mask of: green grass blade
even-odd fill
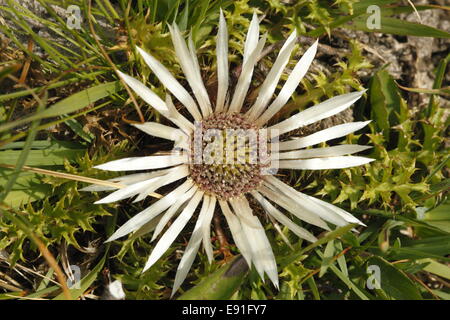
[[[20,125],[36,120],[63,115],[66,114],[71,113],[88,106],[99,100],[119,91],[121,87],[118,81],[115,81],[98,85],[74,94],[58,102],[46,109],[38,112],[28,117],[0,125],[0,132],[8,130]]]
[[[383,291],[392,299],[403,300],[418,300],[423,299],[418,289],[414,283],[408,277],[405,273],[397,268],[396,267],[380,257],[375,256],[368,259],[367,264],[369,266],[377,266],[380,271],[380,286]]]
[[[353,19],[351,24],[347,23],[344,27],[348,29],[369,32],[377,32],[391,34],[411,36],[425,37],[442,38],[450,38],[450,33],[428,26],[399,19],[387,17],[381,17],[380,29],[372,29],[368,28],[367,24],[367,20],[370,15],[365,14]]]
[[[20,153],[16,159],[15,163],[15,167],[0,195],[0,203],[4,201],[11,190],[20,174],[22,168],[25,164],[29,155],[31,148],[33,142],[37,134],[39,125],[40,119],[35,119],[31,124],[27,138],[23,148]],[[44,109],[47,101],[46,96],[45,98],[38,101],[39,103],[37,110],[39,112]]]
[[[283,268],[293,262],[299,259],[303,255],[307,252],[315,248],[316,247],[326,243],[339,237],[350,231],[351,229],[355,227],[355,224],[350,224],[345,226],[344,226],[337,229],[328,233],[317,241],[309,245],[298,252],[296,252],[287,256],[283,257],[278,260],[279,265]]]
[[[248,272],[248,266],[245,260],[242,256],[236,258],[229,264],[219,269],[197,285],[180,296],[177,300],[225,300],[230,298],[237,289],[238,289]]]

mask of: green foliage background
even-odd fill
[[[30,236],[29,230],[45,244],[59,261],[64,260],[63,251],[69,254],[70,263],[85,265],[81,290],[71,289],[73,299],[90,292],[101,294],[103,272],[108,269],[112,278],[122,280],[128,299],[165,299],[169,297],[176,268],[187,237],[182,237],[157,264],[145,273],[141,271],[153,246],[148,236],[134,236],[107,246],[101,244],[114,229],[153,200],[135,204],[124,202],[105,205],[94,205],[101,195],[79,191],[86,183],[23,170],[27,166],[100,179],[112,178],[115,174],[93,169],[94,165],[126,156],[142,153],[142,146],[158,147],[161,141],[143,141],[143,135],[126,125],[126,119],[137,119],[136,110],[99,47],[104,47],[117,68],[138,78],[162,96],[164,89],[135,52],[135,45],[139,45],[150,52],[181,79],[182,73],[174,55],[167,24],[176,21],[183,32],[191,29],[205,75],[215,71],[215,37],[220,7],[225,11],[230,35],[230,61],[239,65],[246,32],[253,12],[264,15],[261,30],[268,33],[268,44],[277,44],[296,28],[303,37],[328,39],[336,28],[366,31],[367,6],[380,5],[385,23],[378,32],[428,37],[449,38],[450,33],[399,19],[397,14],[413,12],[413,7],[388,0],[374,1],[338,0],[331,5],[326,1],[239,0],[235,1],[203,0],[143,0],[131,1],[94,0],[90,9],[89,1],[38,1],[50,17],[44,18],[9,0],[8,5],[0,6],[0,13],[14,23],[14,29],[0,24],[0,30],[8,39],[0,65],[0,252],[9,257],[0,259],[0,269],[14,277],[17,266],[43,266],[45,261]],[[266,229],[278,262],[281,286],[279,291],[261,280],[253,270],[230,277],[223,276],[228,267],[221,253],[217,251],[215,263],[210,266],[204,253],[200,252],[181,291],[181,298],[234,299],[450,299],[450,207],[449,202],[447,115],[439,97],[450,95],[444,81],[450,54],[438,64],[432,90],[420,89],[430,100],[424,109],[408,105],[401,90],[385,67],[373,69],[357,39],[347,41],[349,50],[327,74],[319,71],[304,79],[286,109],[294,112],[333,96],[354,90],[369,89],[365,97],[353,109],[355,120],[373,120],[365,132],[348,135],[345,142],[373,145],[366,155],[377,160],[365,166],[339,170],[292,173],[287,179],[298,189],[321,198],[347,210],[364,221],[367,226],[351,233],[351,225],[321,236],[318,243],[308,246],[286,229],[281,231],[293,246],[288,246],[268,223]],[[22,296],[47,299],[62,298],[60,287],[41,276],[29,276],[30,281],[10,286],[0,286],[0,299],[10,299]],[[39,66],[44,78],[41,82],[13,88],[11,84],[26,59]],[[65,8],[72,4],[79,5],[84,18],[81,30],[71,29],[52,7],[52,3]],[[65,42],[57,43],[39,35],[28,26],[27,19],[37,20]],[[368,266],[379,265],[382,279],[379,289],[369,289],[366,284],[371,278]],[[36,55],[20,41],[25,34],[41,47],[45,55]],[[148,106],[138,101],[146,120],[161,121],[160,116]],[[370,80],[364,82],[357,76],[361,70],[369,73]],[[261,62],[269,68],[274,58],[268,54]],[[99,37],[99,44],[88,27],[90,19]],[[52,277],[54,271],[48,266],[38,272]],[[450,10],[423,5],[416,10]],[[103,27],[105,23],[114,27],[114,36]],[[303,51],[306,46],[299,42],[298,49]]]

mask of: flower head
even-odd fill
[[[298,191],[273,176],[277,169],[314,170],[344,168],[369,163],[372,159],[349,155],[369,148],[365,146],[346,144],[323,148],[306,148],[333,139],[344,136],[365,126],[369,122],[352,122],[334,126],[309,135],[283,141],[280,136],[339,113],[349,107],[363,95],[364,91],[340,95],[298,113],[269,127],[268,122],[287,102],[310,66],[318,46],[317,41],[308,49],[297,63],[276,97],[272,99],[281,75],[290,58],[297,38],[295,31],[288,37],[260,88],[256,101],[250,107],[245,104],[255,65],[264,47],[266,35],[260,37],[258,17],[254,15],[245,41],[242,69],[234,89],[230,91],[228,56],[228,35],[225,19],[221,11],[217,39],[217,98],[212,102],[204,85],[191,36],[186,43],[176,25],[170,27],[175,52],[193,95],[189,93],[161,63],[141,48],[137,51],[166,88],[190,113],[185,116],[176,109],[169,94],[164,101],[138,80],[120,72],[121,78],[145,101],[173,123],[176,127],[150,122],[134,125],[145,133],[174,141],[176,149],[170,154],[121,159],[102,164],[96,168],[114,171],[149,170],[153,171],[128,175],[113,179],[125,185],[96,203],[108,203],[136,196],[138,202],[162,186],[178,181],[185,180],[169,193],[135,216],[119,228],[107,241],[111,241],[144,228],[154,230],[153,239],[159,236],[170,219],[177,217],[157,242],[143,270],[148,269],[163,255],[199,208],[199,212],[191,238],[178,267],[173,289],[174,293],[184,280],[202,242],[209,260],[214,260],[210,238],[210,224],[216,210],[225,217],[236,245],[249,265],[253,265],[263,280],[265,273],[278,288],[278,276],[275,258],[261,222],[253,213],[247,197],[253,197],[271,219],[286,226],[299,237],[311,242],[318,240],[310,232],[294,223],[289,215],[329,231],[329,224],[341,226],[351,223],[362,223],[344,210]],[[107,190],[98,186],[84,188],[91,191]]]

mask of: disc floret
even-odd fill
[[[256,125],[248,121],[243,114],[235,113],[228,114],[224,113],[215,113],[196,124],[195,131],[191,142],[190,175],[195,184],[202,190],[224,200],[242,195],[259,187],[262,181],[264,168],[268,165],[258,148],[260,144],[265,142]]]

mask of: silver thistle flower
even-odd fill
[[[364,127],[369,122],[354,122],[337,125],[303,137],[277,142],[275,138],[294,130],[332,116],[346,109],[361,97],[365,90],[341,95],[309,108],[271,126],[265,125],[287,102],[307,71],[315,55],[318,45],[317,41],[307,50],[291,72],[275,99],[270,103],[281,75],[290,58],[296,39],[296,31],[289,36],[261,87],[255,103],[245,113],[241,111],[249,88],[255,64],[265,44],[266,34],[260,38],[258,17],[254,13],[245,42],[242,68],[233,95],[229,93],[228,38],[226,22],[221,11],[217,39],[217,68],[218,84],[217,99],[213,105],[202,80],[193,42],[190,36],[187,45],[176,24],[170,27],[173,44],[181,67],[192,90],[194,98],[165,67],[152,56],[141,49],[137,48],[144,60],[166,88],[186,107],[195,124],[178,112],[168,95],[164,101],[141,82],[123,73],[119,73],[122,79],[145,101],[179,128],[175,128],[152,122],[134,125],[147,134],[175,141],[175,146],[184,152],[173,151],[170,155],[159,155],[121,159],[96,166],[102,170],[121,171],[161,169],[156,171],[128,175],[113,179],[127,186],[96,202],[108,203],[136,196],[138,202],[159,188],[185,178],[182,184],[122,225],[107,241],[112,241],[150,225],[154,227],[153,240],[160,234],[169,220],[179,214],[157,243],[144,267],[144,271],[151,267],[167,250],[192,217],[197,208],[201,207],[192,235],[178,267],[172,294],[178,289],[186,277],[202,241],[209,261],[213,261],[213,253],[210,241],[210,225],[216,207],[220,207],[227,222],[236,245],[249,265],[253,265],[263,280],[265,273],[278,288],[278,276],[275,258],[261,222],[253,213],[246,196],[253,196],[270,218],[286,226],[299,237],[311,242],[318,240],[310,232],[294,223],[283,211],[313,225],[330,230],[328,223],[338,226],[343,226],[349,223],[363,224],[346,211],[328,203],[297,191],[274,176],[270,170],[275,158],[280,169],[312,170],[344,168],[366,164],[374,159],[349,155],[371,147],[346,144],[323,148],[305,148],[346,135]],[[244,150],[244,158],[239,162],[195,162],[196,134],[205,135],[205,129],[224,130],[266,130],[270,147],[276,147],[269,157],[272,162],[261,162],[261,155],[256,155],[256,163],[249,161],[250,155],[247,149],[233,142],[230,149]],[[111,190],[95,185],[84,189],[88,191]],[[217,141],[227,140],[224,134],[215,135]],[[223,153],[218,159],[225,159],[226,148],[220,143]],[[204,143],[200,142],[199,149],[204,150]],[[258,138],[264,135],[257,133]]]

